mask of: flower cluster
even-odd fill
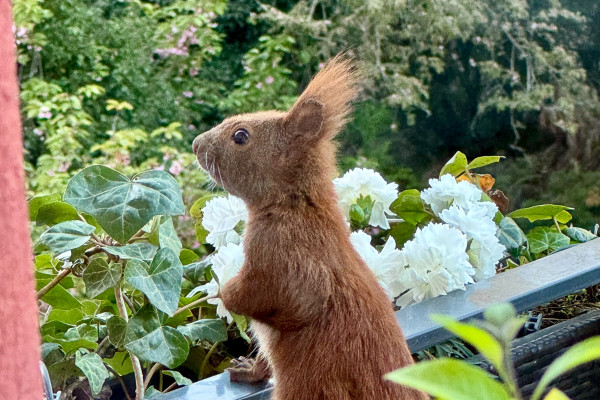
[[[372,170],[363,168],[356,168],[346,173],[342,178],[336,178],[333,182],[337,192],[340,206],[345,215],[348,215],[352,205],[356,203],[359,198],[368,196],[374,201],[369,222],[370,226],[377,226],[386,229],[390,229],[386,214],[392,214],[389,208],[391,204],[398,196],[398,187],[396,183],[388,183],[376,172]]]
[[[493,202],[482,200],[483,193],[478,187],[464,180],[459,182],[451,175],[445,175],[438,179],[430,179],[430,187],[419,194],[424,204],[423,212],[430,213],[429,223],[416,229],[413,239],[406,242],[402,249],[398,249],[394,238],[390,235],[380,251],[371,245],[371,236],[361,230],[351,233],[350,240],[355,249],[375,275],[390,300],[401,307],[459,289],[465,289],[466,285],[495,274],[495,268],[505,250],[496,237],[497,227],[494,221],[498,208]],[[217,295],[221,287],[238,272],[244,261],[243,247],[241,243],[243,224],[248,219],[248,212],[243,201],[236,196],[212,198],[204,207],[202,225],[209,232],[206,241],[214,246],[217,252],[211,256],[212,268],[216,278],[199,289],[211,295]],[[370,208],[369,226],[390,229],[386,214],[391,215],[390,205],[399,197],[396,183],[388,183],[375,171],[362,168],[355,168],[333,182],[339,197],[339,206],[349,220],[352,207],[366,200]],[[217,314],[231,321],[231,317],[219,299],[211,299],[211,304],[217,304]],[[425,210],[426,204],[431,210]]]

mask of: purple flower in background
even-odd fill
[[[190,67],[189,74],[192,78],[193,77],[197,76],[199,73],[199,69],[195,67],[191,68]]]
[[[262,82],[258,82],[255,86],[257,89],[261,89],[263,85],[262,86]]]
[[[270,75],[266,77],[265,82],[266,84],[271,85],[274,81],[274,77]]]
[[[35,134],[41,137],[44,135],[44,132],[41,130],[37,128],[34,128],[33,130],[34,134]]]
[[[40,108],[40,112],[38,114],[37,118],[40,119],[51,119],[53,114],[51,113],[49,108],[45,106],[43,106]]]
[[[186,91],[182,92],[182,95],[187,98],[189,98],[193,97],[193,92],[191,91]]]
[[[59,172],[67,172],[70,166],[71,166],[71,162],[67,161],[66,162],[62,162],[57,170]]]
[[[173,162],[170,168],[169,167],[169,172],[174,175],[178,175],[183,171],[183,167],[179,161],[173,161]]]

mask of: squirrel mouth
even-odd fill
[[[216,164],[215,159],[209,155],[207,150],[204,154],[197,154],[197,162],[201,169],[208,174],[213,181],[220,186],[222,186],[222,181],[221,177],[220,168]]]

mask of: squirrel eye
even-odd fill
[[[239,129],[234,133],[232,137],[235,143],[241,145],[245,143],[246,143],[249,138],[249,136],[248,132],[244,129]]]

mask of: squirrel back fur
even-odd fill
[[[390,302],[375,277],[349,242],[349,229],[337,204],[337,197],[331,180],[336,173],[334,137],[345,124],[351,110],[351,102],[357,95],[357,75],[350,60],[338,55],[318,73],[288,112],[269,111],[233,116],[195,139],[193,147],[201,166],[226,190],[244,200],[249,208],[249,219],[244,240],[245,262],[239,273],[222,288],[221,297],[227,310],[252,317],[252,330],[258,338],[260,351],[269,362],[275,380],[273,400],[309,399],[336,400],[401,400],[426,399],[425,394],[382,380],[383,375],[413,362]]]

